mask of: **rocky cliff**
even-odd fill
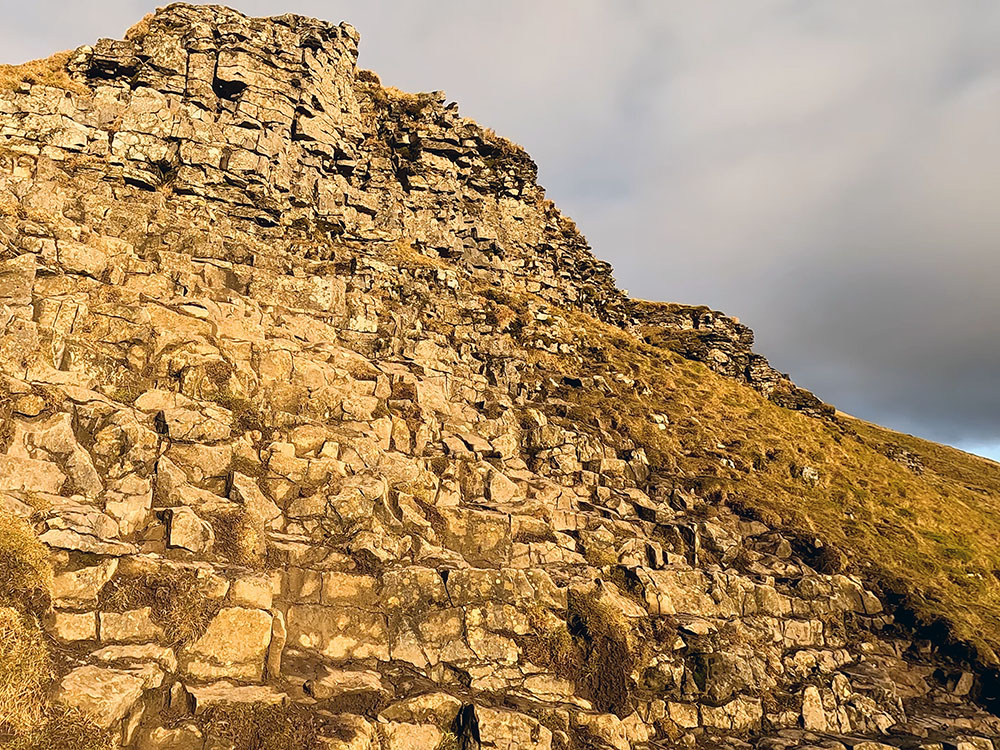
[[[358,35],[352,28],[291,15],[257,20],[218,6],[170,5],[114,39],[0,74],[0,746],[15,748],[466,750],[683,748],[993,748],[999,611],[990,563],[997,475],[933,453],[915,470],[886,457],[895,438],[833,420],[831,410],[752,354],[750,329],[709,310],[629,301],[572,223],[546,199],[524,150],[461,116],[441,95],[399,93],[356,66]],[[942,514],[941,494],[966,507],[941,534]]]

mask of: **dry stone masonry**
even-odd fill
[[[727,748],[896,748],[991,750],[1000,722],[974,703],[978,681],[897,624],[886,603],[858,578],[823,573],[798,542],[699,493],[679,488],[610,422],[583,423],[552,392],[557,388],[602,390],[600,378],[552,384],[532,363],[532,351],[586,359],[572,335],[576,315],[589,315],[743,380],[783,403],[822,416],[829,408],[788,382],[751,351],[750,329],[708,310],[629,301],[568,219],[546,200],[524,150],[461,116],[440,94],[403,94],[356,67],[358,35],[353,28],[291,15],[255,20],[221,7],[177,4],[148,17],[121,40],[102,40],[69,56],[65,87],[27,81],[0,95],[0,507],[33,522],[56,570],[43,622],[56,660],[52,698],[111,731],[118,745],[139,750],[218,750],[303,746],[335,750]]]

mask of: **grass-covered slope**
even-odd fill
[[[554,339],[571,338],[581,356],[578,365],[561,356],[539,355],[550,385],[548,410],[569,418],[611,424],[624,438],[644,447],[660,484],[710,495],[795,536],[821,569],[857,571],[878,585],[920,629],[930,628],[936,639],[968,649],[959,653],[987,667],[997,667],[1000,647],[1000,465],[957,450],[896,433],[842,415],[829,422],[776,406],[748,387],[585,316],[575,315],[549,332]],[[583,377],[584,387],[573,387]]]

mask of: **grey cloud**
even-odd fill
[[[759,347],[783,370],[847,412],[940,440],[1000,452],[1000,294],[1000,46],[1000,6],[992,0],[803,1],[515,0],[501,4],[464,0],[375,0],[351,2],[244,0],[239,9],[252,14],[295,12],[353,22],[362,33],[362,63],[401,89],[445,89],[467,114],[522,143],[535,157],[551,197],[580,224],[599,255],[615,263],[619,284],[638,296],[709,304],[739,316],[757,330]],[[116,36],[155,4],[141,1],[3,3],[0,56],[12,63],[106,36]]]

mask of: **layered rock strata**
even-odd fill
[[[554,380],[531,359],[538,351],[585,363],[589,354],[572,334],[579,314],[619,328],[712,330],[715,369],[775,392],[783,381],[750,352],[748,330],[708,313],[630,304],[571,223],[544,196],[524,151],[459,115],[441,96],[396,93],[356,67],[358,35],[353,28],[292,16],[255,20],[215,6],[171,5],[132,29],[124,41],[103,40],[70,56],[66,87],[27,83],[0,95],[0,365],[4,418],[0,460],[0,503],[5,511],[33,520],[56,572],[44,621],[55,657],[54,702],[81,710],[127,748],[186,750],[258,747],[264,735],[329,749],[485,748],[851,747],[989,748],[1000,724],[975,704],[979,679],[897,624],[885,602],[858,577],[821,573],[815,549],[676,481],[614,426],[575,418],[563,391],[605,389],[600,378]]]

